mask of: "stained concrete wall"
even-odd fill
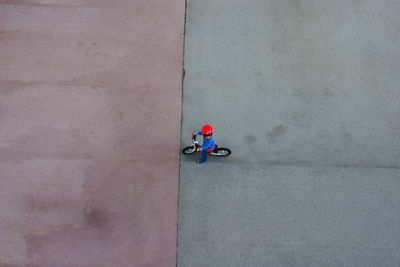
[[[206,164],[198,165],[194,162],[195,157],[182,157],[181,172],[179,235],[179,266],[395,266],[400,264],[399,208],[400,202],[400,144],[399,139],[400,85],[400,20],[398,16],[400,5],[399,1],[353,0],[253,1],[224,0],[202,1],[188,0],[187,5],[187,17],[185,41],[185,67],[182,139],[182,147],[190,142],[190,134],[207,122],[215,128],[214,138],[219,145],[230,147],[234,153],[227,159],[210,158]]]
[[[181,86],[183,53],[184,1],[179,0],[157,1],[94,1],[90,0],[32,1],[0,1],[0,266],[176,266],[177,212],[181,110]]]

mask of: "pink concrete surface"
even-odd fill
[[[0,0],[0,266],[176,266],[178,193],[180,142],[184,12],[185,6],[184,0],[56,0]]]

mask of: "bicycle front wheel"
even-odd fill
[[[212,155],[219,157],[225,157],[230,155],[231,154],[231,150],[230,149],[221,147],[222,148],[217,148],[216,150],[212,152]]]
[[[193,146],[188,146],[182,149],[182,153],[185,154],[190,155],[188,154],[193,154],[196,150],[194,146],[192,145]]]

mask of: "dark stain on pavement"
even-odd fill
[[[266,135],[267,139],[275,139],[280,136],[286,133],[287,129],[287,127],[280,125],[275,127],[274,128],[272,131],[267,131]]]
[[[84,216],[86,224],[90,227],[101,228],[103,228],[107,220],[106,214],[98,209],[92,208],[85,212]]]
[[[245,142],[248,143],[252,143],[256,141],[256,137],[253,135],[246,135],[245,138]]]

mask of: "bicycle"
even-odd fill
[[[192,138],[192,145],[186,147],[182,149],[182,153],[188,155],[192,154],[196,152],[196,149],[201,147],[200,142],[196,140],[197,138],[197,136],[193,135]],[[217,144],[214,149],[210,153],[211,155],[219,157],[226,157],[230,155],[231,154],[231,150],[227,148],[222,147],[218,147]]]

